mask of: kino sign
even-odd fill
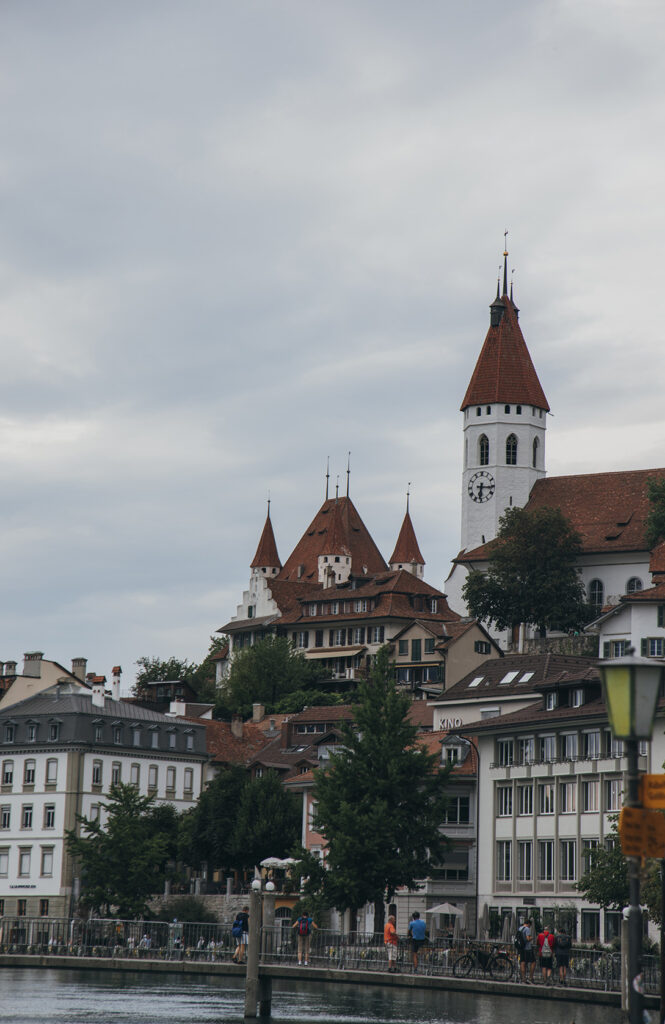
[[[453,718],[445,718],[441,720],[440,728],[443,730],[451,730],[456,729],[461,727],[463,723],[461,717],[457,717]]]

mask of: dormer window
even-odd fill
[[[626,594],[633,594],[642,591],[643,585],[641,579],[633,575],[627,582],[626,587]]]
[[[557,693],[553,691],[546,694],[546,709],[551,711],[557,707],[558,701]]]
[[[15,735],[15,725],[12,723],[6,723],[4,729],[4,740],[6,743],[10,743],[14,741]]]
[[[584,702],[584,692],[583,688],[576,688],[571,691],[570,700],[570,706],[576,708],[581,707]]]

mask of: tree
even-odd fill
[[[276,773],[269,771],[260,778],[249,780],[243,789],[237,809],[233,840],[236,862],[240,867],[251,868],[260,864],[261,860],[269,856],[285,857],[300,839],[302,818],[302,803],[295,795],[285,790]]]
[[[590,618],[584,598],[584,590],[576,564],[582,549],[581,538],[559,509],[543,507],[532,511],[514,507],[506,510],[500,521],[500,526],[486,572],[472,571],[464,584],[463,595],[471,614],[480,619],[494,621],[499,629],[513,628],[523,623],[538,626],[543,633],[547,628],[565,630],[578,628]]]
[[[79,815],[80,835],[75,829],[66,831],[66,841],[69,852],[78,860],[83,881],[81,903],[108,917],[112,907],[121,918],[137,918],[147,914],[147,899],[163,887],[167,861],[176,855],[177,815],[173,807],[166,805],[153,805],[154,797],[141,797],[134,786],[119,784],[112,786],[105,804],[107,819],[103,828],[99,820]]]
[[[648,548],[652,549],[661,541],[665,540],[665,478],[653,478],[648,479],[647,486],[647,493],[650,504],[646,524],[646,543]]]
[[[165,660],[155,657],[141,656],[136,663],[139,667],[132,690],[134,696],[145,698],[149,693],[147,684],[152,682],[182,680],[190,684],[198,668],[195,663],[191,663],[186,659],[182,659],[172,656]]]
[[[622,910],[629,902],[629,890],[626,859],[622,852],[619,839],[617,817],[614,816],[610,836],[611,842],[610,846],[599,846],[586,852],[584,873],[576,885],[576,889],[582,893],[589,902],[609,910]]]
[[[212,780],[201,794],[195,807],[180,818],[178,858],[195,867],[200,867],[204,861],[208,863],[210,871],[219,868],[233,868],[237,866],[234,838],[236,815],[243,790],[247,782],[247,772],[240,766],[231,766],[225,768]]]
[[[323,881],[327,904],[341,909],[357,909],[368,902],[375,902],[375,931],[383,930],[384,900],[390,900],[398,886],[411,886],[428,874],[430,867],[441,862],[447,842],[440,830],[446,803],[445,787],[448,771],[440,768],[440,760],[417,742],[417,728],[407,720],[410,697],[395,691],[393,667],[387,647],[380,650],[369,679],[360,683],[358,704],[354,706],[354,727],[344,726],[342,750],[331,757],[329,767],[316,771],[314,790],[316,806],[314,825],[327,842],[326,862],[328,868]]]
[[[229,675],[222,688],[222,700],[225,706],[235,712],[250,715],[253,703],[260,703],[273,710],[278,699],[297,690],[307,690],[321,677],[322,671],[315,663],[307,661],[302,653],[295,650],[288,638],[269,635],[260,640],[252,646],[240,651],[233,659]]]

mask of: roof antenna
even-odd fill
[[[346,494],[347,498],[349,497],[350,477],[350,457],[351,453],[349,450],[347,461],[347,472],[346,470],[347,477],[347,481]]]
[[[329,494],[329,476],[330,478],[329,469],[329,455],[327,458],[326,481],[325,500],[328,500]]]
[[[508,254],[507,247],[507,239],[508,229],[504,233],[504,250],[503,257],[504,255],[503,274],[503,294],[507,295],[508,291],[507,282],[507,258]]]
[[[339,494],[339,473],[336,478],[336,500],[338,500]]]
[[[409,504],[410,490],[411,482],[408,482],[406,496],[407,499],[406,504],[406,509],[407,515],[409,512]]]

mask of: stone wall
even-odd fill
[[[218,922],[230,928],[238,912],[249,905],[249,895],[235,894],[229,896],[225,895],[199,895],[195,896],[179,895],[173,895],[157,897],[150,901],[149,907],[156,912],[160,912],[164,905],[180,899],[184,900],[195,899],[205,906],[208,911],[215,916]]]

